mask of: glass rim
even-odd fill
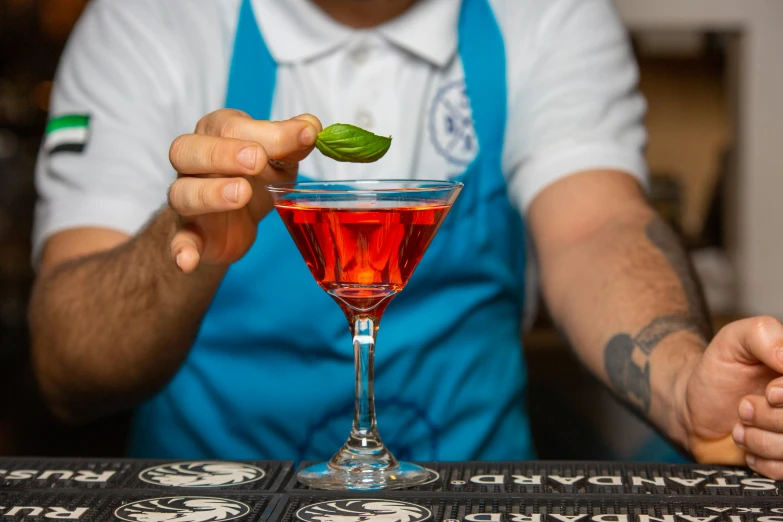
[[[304,194],[346,194],[369,193],[406,193],[435,192],[464,187],[462,182],[450,180],[427,180],[393,179],[365,180],[350,179],[346,180],[313,181],[299,181],[267,184],[266,189],[273,194],[299,193]],[[335,189],[323,188],[308,188],[308,186],[315,187],[327,187],[331,185],[344,187],[345,184],[364,185],[368,187]],[[411,186],[377,188],[372,187],[386,184],[390,185],[397,184]]]

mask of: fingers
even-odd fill
[[[184,273],[192,273],[197,267],[204,249],[204,242],[200,235],[195,231],[186,227],[176,233],[171,244],[171,253],[172,259]]]
[[[259,143],[266,151],[269,159],[302,158],[312,149],[315,142],[317,133],[323,129],[319,120],[315,116],[307,114],[300,115],[288,120],[274,122],[270,121],[256,120],[241,112],[232,110],[220,110],[206,116],[197,124],[196,133],[215,137],[230,138]]]
[[[248,181],[242,178],[213,178],[181,177],[172,184],[169,191],[169,204],[174,211],[181,216],[187,217],[219,212],[234,210],[244,207],[250,200],[252,195],[252,189]]]
[[[311,114],[302,114],[291,119],[295,120],[307,122],[315,129],[317,135],[319,133],[323,130],[322,124],[318,118]]]
[[[187,175],[198,174],[253,175],[260,173],[266,166],[268,160],[266,152],[262,146],[257,143],[244,140],[216,137],[198,134],[189,134],[178,137],[172,144],[169,153],[169,158],[172,165],[178,173]]]
[[[745,396],[740,402],[737,412],[740,421],[733,427],[732,438],[739,447],[747,452],[746,461],[749,467],[761,474],[778,479],[783,478],[783,378],[777,376],[768,383],[763,394]],[[722,330],[714,340],[722,349],[720,356],[728,360],[741,362],[750,366],[758,366],[760,362],[767,367],[762,369],[772,376],[783,373],[783,325],[776,319],[769,317],[757,317],[735,322]]]
[[[746,460],[749,467],[766,476],[777,479],[783,479],[783,409],[771,404],[765,396],[757,395],[745,396],[740,403],[738,410],[740,421],[733,429],[732,436],[736,444],[748,452]]]
[[[747,451],[746,462],[749,467],[758,473],[777,480],[783,479],[783,434],[763,430],[756,428],[750,428],[738,423],[733,432],[733,436],[737,444]]]
[[[728,359],[736,360],[748,364],[755,364],[760,361],[768,367],[778,373],[783,373],[783,325],[777,320],[771,317],[755,317],[734,322],[721,330],[715,340],[720,345],[726,347],[722,356]],[[734,348],[739,346],[739,350]]]
[[[783,376],[773,380],[766,386],[765,396],[770,405],[779,407],[783,406]]]
[[[292,119],[280,122],[249,120],[244,120],[229,129],[230,137],[260,143],[265,150],[269,158],[275,160],[300,161],[311,151],[315,143],[318,131],[316,126],[308,119]]]
[[[766,397],[758,395],[751,395],[744,398],[740,403],[738,410],[739,418],[745,425],[775,432],[783,433],[783,408],[778,407],[770,403]],[[783,454],[783,447],[781,447],[781,454]]]
[[[776,480],[783,480],[783,461],[770,459],[767,459],[753,455],[748,455],[747,460],[747,465],[754,471],[769,478]]]
[[[239,258],[254,239],[255,225],[271,208],[268,193],[257,186],[254,194],[253,186],[292,179],[298,168],[298,162],[310,153],[322,128],[320,121],[312,115],[301,115],[286,121],[275,122],[254,120],[243,112],[234,110],[220,110],[204,117],[198,124],[194,133],[181,136],[172,143],[169,153],[171,164],[181,176],[171,186],[169,192],[169,205],[180,216],[186,218],[231,211],[246,208],[247,212],[228,214],[243,219],[236,220],[231,231],[233,243],[219,252],[215,252],[215,238],[226,241],[226,230],[213,234],[202,226],[210,221],[199,220],[199,233],[189,224],[177,232],[171,244],[171,257],[183,272],[193,272],[202,260],[207,261],[231,262]]]
[[[783,433],[766,430],[738,423],[733,430],[732,435],[736,443],[751,453],[762,458],[775,459],[783,460]]]
[[[169,152],[170,162],[177,172],[187,175],[198,174],[255,175],[263,171],[271,160],[274,166],[282,170],[290,170],[312,151],[318,133],[322,128],[320,121],[312,115],[302,115],[282,122],[257,121],[238,111],[224,110],[214,112],[201,120],[197,126],[196,133],[180,136],[173,142]]]
[[[301,131],[300,138],[302,147],[285,155],[280,155],[280,151],[274,151],[270,155],[270,165],[288,175],[295,174],[298,169],[298,163],[308,155],[313,149],[318,134],[322,129],[321,122],[314,116],[308,114],[304,114],[293,118],[289,121],[303,122],[305,124]]]

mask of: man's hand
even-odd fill
[[[169,205],[180,217],[179,229],[171,242],[171,256],[183,272],[192,272],[200,263],[226,265],[238,260],[247,252],[254,242],[258,223],[272,208],[271,198],[263,187],[270,183],[295,180],[299,162],[312,151],[317,135],[322,129],[320,121],[312,115],[302,115],[282,122],[256,121],[240,111],[225,109],[211,113],[200,120],[194,133],[181,136],[172,143],[170,151],[170,162],[180,175],[169,190]]]
[[[761,474],[783,479],[783,396],[783,363],[778,352],[783,349],[783,325],[768,317],[735,322],[713,337],[697,281],[687,255],[674,231],[649,207],[632,178],[613,171],[593,171],[568,176],[544,189],[529,208],[528,220],[538,252],[543,292],[553,317],[585,364],[622,398],[676,442],[689,449],[700,462],[722,464],[748,464]]]
[[[701,357],[694,364],[693,371],[687,374],[684,396],[683,420],[688,438],[688,446],[699,462],[717,464],[747,465],[757,472],[775,479],[783,479],[783,372],[783,325],[773,318],[761,317],[737,321],[723,328],[715,337]]]
[[[65,421],[78,422],[103,414],[137,405],[165,386],[186,358],[203,317],[218,288],[228,264],[241,258],[254,243],[258,221],[273,208],[265,184],[295,179],[298,162],[311,151],[322,124],[313,116],[305,115],[283,122],[256,121],[239,111],[221,110],[202,118],[194,133],[179,137],[171,146],[170,158],[179,175],[169,191],[170,209],[163,210],[132,238],[105,228],[66,229],[48,241],[44,254],[45,270],[39,275],[31,298],[30,313],[33,361],[42,390],[52,410]],[[189,276],[179,272],[193,272],[201,262],[212,267]],[[171,260],[178,261],[179,271]]]

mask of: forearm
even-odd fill
[[[664,221],[641,203],[630,211],[624,211],[583,238],[542,259],[544,291],[555,319],[564,330],[577,353],[590,369],[619,395],[675,440],[685,444],[679,401],[684,399],[684,380],[712,335],[698,284],[678,238]]]
[[[49,404],[59,416],[72,420],[79,420],[132,406],[158,390],[172,377],[186,356],[196,334],[201,320],[224,274],[224,269],[202,268],[193,274],[183,275],[169,258],[169,246],[175,230],[175,215],[167,208],[146,229],[130,241],[113,249],[64,263],[39,277],[31,296],[30,315],[33,360],[40,384]]]

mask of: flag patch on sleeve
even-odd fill
[[[61,152],[81,153],[85,150],[89,136],[89,131],[90,115],[67,114],[56,117],[50,119],[47,124],[45,133],[44,150],[50,155]]]

